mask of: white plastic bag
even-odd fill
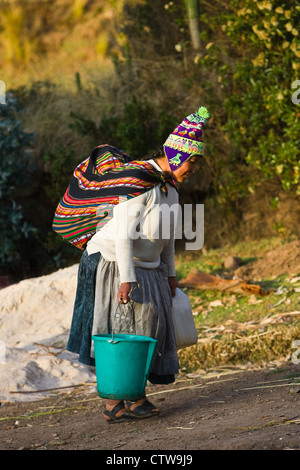
[[[176,287],[176,293],[172,300],[172,311],[175,334],[177,349],[181,349],[192,345],[197,343],[198,337],[197,331],[195,325],[190,302],[189,298],[183,291]]]

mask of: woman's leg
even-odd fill
[[[114,417],[114,419],[118,419],[122,416],[126,409],[123,400],[118,400],[106,399],[105,402],[105,410],[109,412],[110,413],[104,413],[104,417],[109,421],[110,420]],[[115,410],[117,410],[113,413],[111,413]],[[121,404],[120,405],[120,406],[117,405]]]
[[[130,419],[143,419],[158,415],[159,413],[159,409],[149,402],[145,396],[135,401],[127,401],[119,400],[105,399],[105,407],[104,416],[107,422],[121,422]]]

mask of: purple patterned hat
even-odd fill
[[[182,123],[177,126],[173,133],[169,135],[163,147],[169,163],[171,171],[178,169],[179,167],[193,155],[197,155],[202,156],[203,154],[204,146],[202,132],[203,127],[210,115],[206,107],[200,107],[198,111],[186,117]]]

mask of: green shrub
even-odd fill
[[[222,15],[217,14],[212,22],[210,17],[202,16],[206,32],[206,53],[197,60],[198,66],[215,72],[218,86],[222,91],[224,110],[226,114],[223,124],[224,139],[229,143],[230,153],[225,159],[228,171],[221,177],[219,183],[224,201],[237,198],[255,190],[256,185],[261,184],[264,179],[272,179],[279,182],[284,191],[299,194],[299,148],[300,142],[298,116],[299,108],[292,101],[292,83],[298,78],[300,49],[298,35],[298,28],[300,16],[300,7],[295,5],[295,1],[279,2],[246,0],[242,1],[232,0]]]
[[[25,240],[29,238],[34,231],[33,227],[24,219],[22,207],[15,200],[15,192],[19,187],[28,183],[28,159],[26,151],[33,142],[33,136],[23,131],[22,126],[22,122],[19,117],[19,112],[17,100],[10,94],[7,95],[5,105],[0,105],[0,213],[1,235],[0,260],[0,273],[3,275],[13,274],[19,270],[23,264],[21,253],[21,247]]]
[[[77,133],[84,135],[90,135],[94,141],[96,146],[100,143],[107,143],[115,146],[123,150],[134,158],[142,157],[149,154],[162,145],[172,127],[176,125],[174,119],[171,115],[155,106],[150,104],[146,99],[138,98],[133,96],[125,103],[120,111],[119,105],[105,113],[98,125],[93,119],[87,118],[82,115],[71,114],[72,121],[70,125]]]

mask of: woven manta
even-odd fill
[[[124,152],[110,145],[104,144],[93,149],[90,156],[78,165],[75,169],[69,185],[56,209],[52,226],[53,230],[77,248],[84,250],[88,241],[96,232],[112,218],[111,208],[123,201],[137,196],[153,188],[159,184],[162,192],[167,193],[166,183],[175,184],[165,175],[156,169],[147,161],[134,160]]]

